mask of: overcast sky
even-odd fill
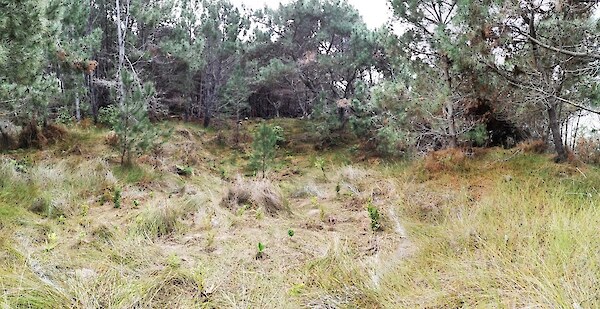
[[[369,27],[374,29],[385,24],[391,15],[391,12],[387,4],[388,0],[348,0],[348,2],[358,9],[358,10]],[[231,0],[232,3],[239,6],[243,3],[247,8],[256,9],[262,8],[266,5],[276,8],[281,3],[287,3],[291,0]]]

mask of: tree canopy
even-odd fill
[[[254,11],[237,7],[227,0],[125,0],[53,1],[29,0],[25,1],[0,1],[0,117],[17,125],[31,122],[76,121],[88,117],[98,122],[103,109],[123,105],[129,93],[155,89],[142,103],[143,117],[154,121],[174,117],[210,126],[214,119],[239,121],[245,117],[300,117],[313,119],[325,140],[352,133],[386,154],[399,155],[453,147],[498,145],[507,146],[528,138],[535,138],[553,144],[560,162],[568,157],[572,118],[584,112],[598,113],[600,53],[600,24],[596,15],[598,3],[586,1],[484,1],[434,0],[388,1],[395,17],[392,23],[379,29],[370,29],[354,7],[342,0],[299,0]],[[124,89],[123,74],[131,76],[140,90]]]

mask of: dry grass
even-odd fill
[[[538,159],[526,155],[516,157],[514,161],[493,169],[487,168],[485,178],[473,179],[467,174],[450,179],[442,176],[431,180],[414,190],[420,194],[409,193],[401,208],[414,241],[421,248],[415,255],[397,266],[384,277],[380,291],[385,307],[504,307],[519,308],[578,307],[587,308],[596,307],[600,302],[597,289],[600,267],[594,261],[598,260],[599,250],[597,229],[600,213],[594,202],[595,183],[599,176],[596,171],[586,176],[565,173],[546,158]],[[492,181],[481,196],[474,198],[472,183],[485,184]],[[476,163],[478,168],[485,168],[486,160]],[[538,170],[535,177],[530,174],[530,170]],[[514,175],[509,179],[505,178],[506,172]]]
[[[456,148],[450,148],[441,150],[428,153],[424,162],[424,168],[428,171],[433,173],[437,172],[448,171],[458,171],[464,168],[467,157],[464,151],[460,149]]]
[[[535,154],[541,154],[545,153],[548,148],[548,145],[543,140],[535,139],[534,140],[530,140],[524,141],[518,144],[517,148],[526,153]]]
[[[432,170],[422,168],[427,162],[336,165],[338,153],[325,153],[327,178],[306,154],[295,156],[287,162],[302,173],[288,173],[273,181],[238,177],[230,184],[218,169],[222,168],[235,175],[245,164],[245,154],[209,145],[215,134],[192,125],[177,124],[179,130],[160,153],[152,154],[137,170],[119,171],[108,149],[101,141],[106,132],[94,132],[92,138],[80,143],[83,155],[57,156],[52,144],[47,151],[15,153],[14,160],[1,159],[0,171],[0,307],[15,308],[457,308],[528,308],[599,307],[600,250],[598,192],[600,170],[587,166],[554,165],[547,156],[491,150],[473,158],[463,156],[454,150],[434,155]],[[59,208],[65,216],[40,216],[27,210],[38,199]],[[381,213],[384,230],[372,231],[366,206],[371,204]],[[171,167],[184,162],[194,166],[194,175],[183,178],[173,173]],[[122,188],[122,208],[115,209],[110,200],[115,187]],[[258,242],[266,246],[261,259],[256,259]],[[106,191],[108,202],[101,206],[99,199]],[[294,134],[306,134],[296,127]]]
[[[272,182],[267,179],[246,179],[238,176],[234,183],[230,185],[224,198],[221,204],[232,210],[237,211],[242,207],[262,208],[267,213],[272,216],[290,212],[285,203],[285,201],[280,189],[275,186]]]
[[[135,226],[132,231],[136,234],[141,235],[149,239],[153,239],[157,238],[170,236],[185,229],[185,224],[181,221],[195,211],[197,206],[191,200],[170,200],[153,200],[147,202],[148,205],[144,211],[135,218]]]

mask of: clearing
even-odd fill
[[[9,308],[334,308],[591,307],[600,306],[600,214],[598,190],[600,171],[593,166],[553,164],[548,156],[501,149],[476,150],[468,156],[456,149],[411,162],[371,158],[351,139],[329,150],[316,151],[310,122],[299,120],[277,120],[269,122],[283,127],[286,140],[278,151],[277,162],[266,180],[248,174],[247,167],[255,122],[244,123],[242,143],[232,148],[232,129],[207,130],[191,124],[164,123],[175,128],[170,138],[160,149],[139,158],[135,167],[123,168],[118,165],[118,156],[110,146],[110,132],[95,128],[70,128],[68,138],[41,151],[15,151],[0,156],[0,303]]]

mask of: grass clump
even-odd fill
[[[121,206],[121,200],[122,190],[119,188],[115,188],[113,198],[113,202],[114,208],[119,209]]]
[[[21,270],[27,273],[19,273],[19,276],[14,273],[6,273],[0,270],[0,282],[2,282],[3,295],[0,299],[0,305],[4,308],[22,308],[39,309],[54,308],[61,309],[74,308],[75,306],[70,297],[60,290],[53,286],[41,281],[33,274],[25,270]]]
[[[290,211],[286,204],[282,194],[279,189],[270,181],[266,179],[254,180],[250,180],[238,177],[234,183],[230,185],[224,198],[221,203],[224,206],[236,212],[245,205],[250,205],[256,209],[262,208],[267,213],[272,216]]]
[[[189,201],[182,201],[179,203],[167,203],[165,202],[158,205],[151,205],[142,213],[136,218],[136,223],[134,229],[134,233],[149,239],[154,239],[169,236],[179,232],[183,230],[185,226],[181,221],[186,216],[195,209],[195,205]]]
[[[184,176],[188,177],[193,175],[193,168],[192,168],[188,166],[184,166],[176,165],[176,171],[178,175]]]
[[[126,183],[131,184],[137,184],[143,182],[148,182],[152,180],[152,175],[147,172],[144,168],[138,165],[121,165],[123,166],[118,166],[113,169],[115,176],[120,180]]]
[[[547,143],[542,140],[538,139],[534,139],[530,140],[527,140],[522,142],[517,145],[517,148],[525,153],[534,154],[542,154],[546,152],[548,148],[548,147]]]
[[[195,271],[170,268],[152,279],[142,298],[139,303],[139,307],[144,308],[211,308],[209,296],[204,290],[204,282],[202,273]]]
[[[309,263],[305,270],[305,285],[303,290],[299,293],[305,305],[310,308],[382,308],[381,302],[376,290],[370,286],[370,280],[367,269],[360,266],[355,262],[357,257],[347,252],[331,248],[325,257],[313,261]]]

